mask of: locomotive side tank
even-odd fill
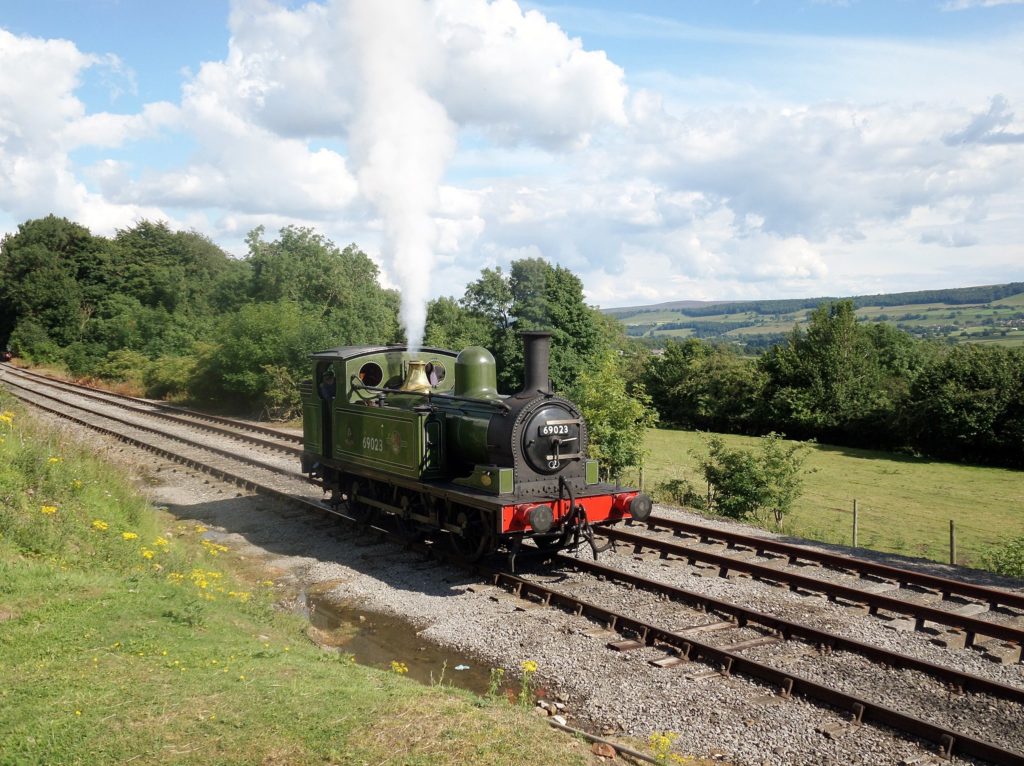
[[[414,355],[404,347],[347,347],[312,354],[313,378],[301,386],[304,430],[303,471],[331,495],[329,503],[363,521],[382,513],[392,523],[410,532],[442,530],[459,553],[471,558],[505,546],[515,550],[524,538],[532,538],[539,547],[556,549],[585,538],[593,544],[592,526],[633,518],[644,519],[650,514],[651,502],[643,493],[598,482],[598,463],[588,458],[586,424],[577,406],[552,392],[548,376],[550,333],[523,332],[525,372],[523,389],[509,397],[497,394],[494,357],[485,349],[473,346],[458,353],[441,349],[421,349]]]

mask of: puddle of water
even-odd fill
[[[311,637],[319,644],[353,655],[357,663],[391,671],[393,661],[403,663],[408,669],[407,676],[424,684],[436,684],[443,679],[443,683],[465,689],[481,695],[487,692],[490,681],[490,667],[474,658],[425,640],[417,634],[413,626],[399,618],[369,612],[354,605],[327,601],[322,594],[310,591],[301,599],[311,625]],[[468,670],[456,670],[457,666],[468,666]]]

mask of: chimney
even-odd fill
[[[551,333],[546,331],[525,331],[520,333],[523,340],[524,358],[524,386],[518,395],[532,395],[538,392],[550,393],[549,367],[550,345]]]

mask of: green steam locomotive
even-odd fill
[[[632,518],[643,520],[651,514],[652,502],[644,493],[599,482],[597,461],[588,458],[586,424],[577,406],[552,392],[548,375],[551,334],[544,332],[523,332],[525,379],[522,390],[507,397],[497,392],[495,359],[487,349],[472,346],[459,352],[425,347],[412,354],[406,347],[344,347],[312,354],[312,378],[302,384],[304,447],[301,460],[303,473],[330,494],[329,505],[360,521],[392,524],[410,535],[439,531],[459,554],[470,560],[503,548],[515,553],[525,538],[543,550],[556,550],[586,540],[597,554],[592,527]]]

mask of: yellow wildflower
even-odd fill
[[[92,522],[91,527],[99,531],[106,531],[109,527],[108,523],[100,519],[96,519]]]
[[[208,540],[202,540],[201,544],[206,551],[212,556],[216,556],[223,552],[227,552],[229,549],[228,547]]]
[[[134,540],[138,538],[138,534],[129,531],[127,532],[122,532],[121,537],[126,541]]]
[[[154,556],[154,552],[147,548],[142,548],[140,552],[142,557],[146,559],[152,559]]]
[[[56,513],[58,509],[57,506],[45,505],[41,507],[40,512],[45,515],[52,515]]]
[[[72,484],[73,488],[77,490],[82,488],[83,484],[81,481],[76,479],[77,480],[73,480]]]
[[[52,456],[48,458],[48,463],[53,464],[59,463],[62,462],[62,458],[57,456]]]
[[[177,584],[183,581],[184,577],[185,576],[178,572],[172,572],[167,575],[167,580],[173,584]]]
[[[153,545],[157,547],[165,548],[169,545],[168,541],[164,538],[158,536],[154,541]]]
[[[527,660],[522,663],[522,668],[524,672],[529,673],[535,673],[538,669],[538,665],[536,661],[531,660]]]
[[[200,534],[205,532],[209,529],[201,524],[197,524],[195,527],[195,532],[200,533]]]
[[[400,675],[408,673],[408,666],[403,662],[396,661],[392,660],[391,663],[391,670],[396,673]]]

